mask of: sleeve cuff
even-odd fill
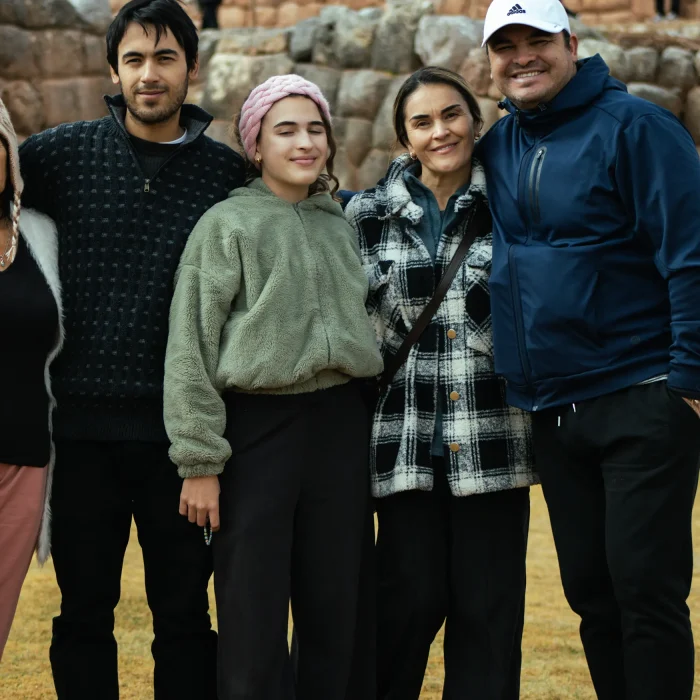
[[[215,476],[221,474],[224,470],[224,464],[216,464],[209,463],[205,464],[201,464],[184,466],[180,465],[178,468],[178,475],[183,479],[188,478],[210,476]]]

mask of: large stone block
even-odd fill
[[[579,42],[578,53],[579,58],[585,58],[599,54],[609,67],[612,76],[624,82],[628,81],[628,66],[626,54],[621,47],[606,41],[601,41],[593,39],[585,39]]]
[[[211,138],[226,144],[239,151],[239,149],[232,132],[232,121],[222,120],[214,120],[207,129],[207,135]]]
[[[215,53],[222,54],[248,54],[253,56],[281,54],[287,51],[289,39],[289,30],[282,28],[269,29],[255,27],[257,28],[235,28],[222,30]]]
[[[657,50],[651,47],[634,47],[626,51],[628,71],[628,81],[633,82],[651,83],[655,82],[658,68],[659,56]]]
[[[440,16],[423,16],[419,23],[415,39],[415,52],[421,59],[424,65],[437,65],[458,71],[472,49],[480,47],[483,34],[483,22],[478,20],[472,20],[466,17]]]
[[[307,62],[311,60],[317,32],[321,24],[321,19],[316,17],[303,20],[292,27],[289,48],[289,54],[292,60],[296,62]]]
[[[294,65],[286,54],[263,56],[250,56],[234,54],[216,54],[210,61],[205,92],[202,105],[208,111],[217,119],[230,120],[239,110],[252,88],[274,75],[291,73]]]
[[[34,48],[36,41],[34,33],[20,28],[4,24],[0,29],[0,76],[9,79],[31,79],[38,76],[39,71]]]
[[[104,93],[113,93],[116,89],[108,78],[98,77],[87,77],[85,78],[53,79],[43,81],[40,88],[45,110],[45,127],[51,127],[66,122],[98,118],[105,115],[107,111],[103,98]]]
[[[342,76],[338,93],[338,110],[339,116],[348,117],[355,117],[373,120],[380,106],[386,90],[391,82],[391,76],[371,70],[346,71]]]
[[[73,77],[87,72],[85,49],[82,32],[74,30],[62,29],[64,30],[49,30],[39,31],[34,33],[36,41],[34,48],[41,76],[46,78]]]
[[[297,64],[294,68],[294,72],[319,86],[330,105],[333,113],[336,109],[338,91],[342,75],[342,71],[325,66],[318,66],[314,64]]]
[[[360,189],[366,189],[375,186],[378,181],[386,174],[390,160],[390,154],[386,151],[372,149],[367,156],[357,172],[357,187]]]
[[[376,149],[388,151],[392,150],[396,141],[396,136],[393,121],[393,108],[396,95],[408,76],[399,76],[392,80],[387,90],[379,110],[375,119],[372,136],[372,146]]]
[[[480,48],[472,48],[459,69],[459,72],[469,84],[477,95],[486,96],[491,85],[490,66],[485,51]]]
[[[23,27],[32,28],[84,28],[101,35],[106,32],[112,17],[108,0],[2,0],[0,14],[1,21],[10,21]]]
[[[415,37],[420,19],[425,15],[433,14],[433,6],[430,0],[396,0],[389,3],[377,29],[372,55],[371,67],[375,69],[390,72],[395,74],[410,73],[420,65],[420,61],[415,52]]]
[[[684,116],[684,122],[696,144],[700,144],[700,86],[695,86],[689,91],[687,95]]]
[[[3,100],[11,116],[14,127],[17,132],[29,134],[42,130],[44,123],[44,107],[41,95],[37,89],[30,83],[26,81],[14,81],[4,85],[0,91]]]
[[[345,20],[335,24],[333,43],[333,53],[338,66],[344,68],[362,68],[370,66],[375,36],[379,21],[379,17],[376,12],[349,12]]]
[[[682,109],[682,100],[675,92],[659,86],[645,83],[636,83],[632,82],[627,85],[629,93],[636,96],[647,100],[667,109],[677,116],[679,116]]]
[[[106,47],[104,38],[92,34],[82,33],[82,37],[84,57],[84,71],[89,74],[109,75],[109,67],[106,56]]]
[[[334,175],[338,180],[340,184],[340,189],[355,191],[359,189],[357,184],[356,169],[350,164],[344,146],[339,146],[337,150],[333,166]]]
[[[691,51],[677,47],[669,46],[661,54],[659,65],[657,82],[662,86],[672,88],[678,88],[684,91],[688,90],[696,84],[697,80],[697,76],[694,65],[694,56]]]
[[[345,122],[345,132],[343,142],[350,162],[356,166],[360,166],[371,148],[373,125],[372,121],[364,119],[352,118],[348,118]]]

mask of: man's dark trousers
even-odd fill
[[[59,441],[52,499],[52,553],[62,600],[60,615],[54,619],[50,656],[58,700],[114,700],[118,698],[117,647],[113,634],[115,608],[120,598],[120,577],[133,514],[144,559],[146,595],[153,615],[154,639],[152,651],[155,662],[154,688],[156,700],[215,700],[217,639],[209,620],[207,586],[213,566],[210,548],[205,543],[201,529],[177,513],[182,482],[169,458],[166,443]]]
[[[691,523],[700,454],[700,419],[678,394],[668,389],[665,380],[633,387],[581,403],[534,413],[534,436],[536,461],[549,511],[567,601],[581,618],[580,633],[598,699],[602,700],[691,700],[694,674],[694,647],[687,600],[690,590],[693,566]]]

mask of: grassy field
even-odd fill
[[[532,491],[532,514],[528,561],[528,597],[523,651],[522,698],[537,700],[591,700],[595,698],[587,671],[578,635],[576,617],[569,611],[562,594],[546,510],[538,487]],[[48,659],[51,619],[58,609],[59,596],[50,565],[42,569],[32,565],[19,605],[14,627],[0,667],[0,700],[46,700],[55,697]],[[149,614],[143,592],[143,569],[134,535],[128,550],[124,570],[122,599],[117,611],[116,635],[119,643],[122,700],[147,700],[152,697],[152,660],[150,654],[151,631]],[[438,700],[441,696],[442,678],[441,635],[434,643],[421,700]],[[690,604],[697,631],[700,611],[700,583],[696,569],[694,590]],[[696,507],[694,524],[696,543],[700,547],[700,507]],[[700,687],[694,696],[700,698]]]

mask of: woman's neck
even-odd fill
[[[436,172],[423,168],[419,179],[427,188],[431,190],[437,201],[440,211],[445,209],[451,196],[462,187],[470,182],[471,176],[471,160],[463,167],[456,171],[445,173]]]

